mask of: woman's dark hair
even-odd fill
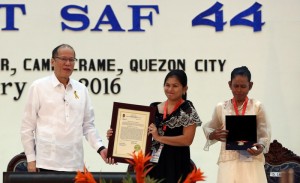
[[[57,57],[58,53],[58,49],[61,48],[69,48],[73,50],[74,52],[74,57],[76,55],[75,52],[75,51],[72,46],[71,46],[67,44],[62,44],[53,49],[52,54],[52,58],[53,58]]]
[[[166,76],[164,82],[164,86],[168,78],[172,77],[176,77],[184,88],[185,87],[187,86],[187,77],[186,73],[182,70],[171,70]],[[182,97],[185,101],[187,97],[187,96],[186,92],[185,94],[182,95]]]
[[[247,77],[249,82],[251,81],[251,73],[247,67],[245,66],[240,66],[242,67],[238,67],[234,69],[231,73],[231,82],[236,76],[240,75],[241,76],[245,76]]]

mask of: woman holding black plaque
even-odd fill
[[[193,170],[193,165],[190,156],[190,146],[192,143],[195,135],[197,124],[199,127],[202,123],[191,101],[186,100],[186,93],[188,88],[187,83],[187,77],[185,72],[181,70],[172,70],[166,75],[164,82],[164,90],[167,100],[163,102],[157,102],[150,104],[156,108],[155,120],[148,128],[149,134],[152,134],[153,139],[152,142],[152,158],[150,161],[154,165],[148,175],[152,178],[159,180],[163,180],[164,183],[178,183],[178,181],[183,182],[188,174]],[[107,131],[107,137],[112,136],[112,131],[111,129]]]
[[[207,141],[204,150],[209,150],[209,146],[221,140],[221,146],[220,155],[218,161],[219,168],[218,173],[217,183],[251,183],[255,182],[260,183],[267,183],[264,167],[264,157],[263,153],[267,153],[269,148],[270,140],[270,126],[266,118],[265,112],[261,103],[257,100],[248,98],[248,92],[252,89],[253,83],[251,80],[251,74],[247,67],[243,66],[234,69],[231,73],[231,79],[228,83],[233,95],[233,98],[224,102],[219,103],[216,107],[212,116],[212,120],[204,125],[203,128]],[[256,129],[255,133],[257,138],[257,142],[253,144],[253,146],[244,150],[226,150],[226,140],[229,132],[226,128],[226,124],[225,122],[226,116],[231,116],[233,115],[237,116],[242,115],[256,115]],[[238,146],[242,146],[248,141],[237,141]]]

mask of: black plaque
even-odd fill
[[[226,150],[245,150],[254,146],[252,145],[257,142],[257,126],[256,115],[242,115],[236,116],[232,115],[228,115],[227,117],[226,115],[226,130],[228,130],[229,131],[227,136],[226,143]]]

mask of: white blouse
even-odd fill
[[[254,99],[249,99],[245,113],[245,115],[257,115],[257,137],[258,143],[262,144],[265,147],[263,153],[267,153],[269,148],[270,141],[271,135],[271,128],[266,118],[266,115],[261,102]],[[212,118],[212,120],[204,125],[203,128],[207,141],[204,150],[209,151],[209,146],[219,141],[216,140],[209,140],[209,134],[216,129],[221,128],[225,129],[225,115],[235,115],[234,107],[230,100],[219,103],[215,108]],[[231,160],[239,159],[241,154],[237,151],[231,150],[225,150],[225,142],[221,142],[221,148],[218,163]],[[264,154],[259,154],[261,155],[251,157],[255,160],[264,161]],[[239,112],[241,112],[242,108],[243,107],[239,108]]]
[[[90,145],[96,150],[103,145],[94,124],[94,113],[88,93],[87,88],[79,82],[71,79],[66,87],[66,88],[59,82],[54,74],[51,76],[34,81],[29,90],[29,96],[25,108],[21,126],[21,139],[28,162],[36,160],[36,166],[39,168],[50,169],[60,171],[72,171],[83,170],[84,164],[82,137],[85,136]]]

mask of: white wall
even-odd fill
[[[51,71],[24,71],[23,66],[23,59],[28,58],[41,60],[51,57],[51,52],[54,47],[62,43],[68,43],[74,46],[78,58],[93,59],[115,59],[116,69],[123,69],[122,75],[117,76],[118,72],[73,72],[74,79],[84,78],[99,78],[103,83],[103,77],[111,81],[115,78],[120,77],[121,92],[115,95],[111,93],[105,96],[102,91],[96,95],[91,93],[96,116],[96,125],[106,145],[105,134],[110,125],[113,101],[147,105],[154,101],[162,101],[166,99],[163,92],[163,80],[167,72],[154,71],[138,72],[131,71],[129,65],[131,59],[186,59],[186,69],[189,79],[188,99],[193,102],[203,122],[209,121],[216,103],[232,97],[226,82],[230,79],[230,73],[233,68],[244,65],[248,66],[252,73],[254,84],[250,96],[258,99],[264,103],[270,121],[272,125],[272,140],[276,139],[296,154],[300,155],[300,144],[296,141],[300,126],[298,114],[300,107],[300,99],[299,95],[300,83],[298,79],[300,75],[299,49],[300,45],[300,14],[298,10],[300,2],[296,0],[278,1],[256,1],[249,0],[243,1],[221,0],[224,19],[227,23],[222,31],[216,32],[213,27],[205,26],[192,27],[192,19],[202,12],[210,8],[215,2],[207,0],[173,1],[97,1],[53,1],[42,1],[34,0],[28,1],[2,0],[0,4],[24,4],[26,8],[26,15],[22,14],[20,10],[16,8],[14,22],[19,31],[6,31],[1,29],[6,28],[6,10],[0,7],[0,59],[5,58],[9,59],[10,68],[17,68],[17,73],[10,77],[11,71],[1,70],[0,60],[0,121],[1,125],[0,132],[1,136],[0,145],[0,169],[5,172],[8,161],[16,154],[23,151],[19,132],[22,113],[29,85],[37,78],[51,74]],[[110,25],[102,26],[103,32],[93,32],[89,30],[94,28],[105,6],[110,5],[113,9],[120,24],[125,30],[132,29],[132,12],[128,5],[142,5],[158,5],[159,15],[152,8],[153,26],[145,19],[141,25],[145,32],[109,32]],[[192,158],[205,174],[209,183],[216,182],[217,167],[216,163],[220,144],[211,147],[209,152],[203,151],[205,140],[201,126],[198,127],[194,142],[191,147]],[[60,12],[62,8],[71,4],[82,6],[88,5],[89,28],[83,31],[61,31],[61,21],[73,26],[81,26],[80,22],[72,23],[62,19]],[[253,5],[256,2],[261,4],[262,20],[265,24],[260,31],[254,33],[252,27],[240,26],[230,26],[230,21],[234,16]],[[90,146],[85,143],[85,161],[89,171],[125,171],[127,164],[121,164],[114,166],[105,164]],[[207,72],[196,71],[194,65],[196,59],[217,59],[226,60],[223,73],[217,64],[213,73],[210,66]],[[27,82],[25,89],[20,99],[16,101],[12,98],[19,95],[15,86],[7,88],[5,96],[3,85],[10,82]],[[150,10],[142,10],[143,15],[147,15]]]

